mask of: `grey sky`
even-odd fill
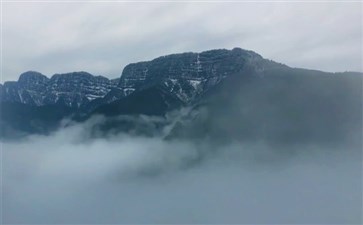
[[[239,47],[252,50],[267,58],[292,66],[330,71],[362,71],[362,3],[343,2],[329,3],[305,3],[301,2],[289,3],[285,2],[275,3],[232,2],[222,3],[205,2],[193,3],[151,2],[127,3],[123,2],[53,3],[24,3],[4,2],[2,20],[3,28],[3,74],[2,81],[17,80],[20,73],[29,70],[39,71],[49,76],[55,73],[59,73],[84,70],[96,75],[102,75],[112,78],[119,77],[124,66],[129,63],[151,59],[166,54],[190,51],[201,51],[210,49]]]

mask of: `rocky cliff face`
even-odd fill
[[[157,84],[162,85],[164,89],[185,103],[191,102],[199,95],[215,85],[228,76],[238,73],[246,69],[246,65],[263,60],[261,56],[251,51],[242,50],[239,47],[232,50],[227,50],[223,49],[207,51],[199,53],[190,53],[176,54],[160,57],[150,61],[130,64],[124,68],[118,87],[123,90],[123,94],[126,96],[136,91],[144,89]]]
[[[42,97],[44,95],[49,79],[45,76],[37,72],[28,72],[21,74],[17,82],[12,81],[8,82],[5,82],[0,91],[1,91],[2,101],[9,102],[15,102],[27,104],[32,105],[40,105],[42,101]]]
[[[104,97],[112,88],[116,88],[118,83],[118,79],[110,80],[101,76],[94,76],[85,72],[78,72],[63,74],[55,74],[49,79],[44,75],[37,72],[30,71],[21,74],[17,82],[5,82],[0,90],[1,96],[3,102],[15,102],[29,105],[38,106],[57,104],[64,105],[70,107],[79,108],[87,104],[93,100]]]

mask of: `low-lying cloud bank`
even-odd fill
[[[319,224],[328,223],[362,223],[362,165],[360,148],[329,147],[309,145],[279,147],[272,147],[262,143],[242,143],[238,142],[216,145],[208,141],[194,142],[183,140],[163,140],[163,133],[152,137],[143,137],[122,133],[115,134],[100,138],[89,138],[91,127],[99,122],[103,118],[96,118],[83,124],[73,124],[65,127],[49,136],[31,136],[20,142],[4,142],[2,148],[3,163],[2,167],[3,183],[3,222],[8,224],[65,223],[201,223],[291,223],[300,224],[315,223]],[[156,118],[143,118],[145,122]]]

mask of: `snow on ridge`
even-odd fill
[[[128,96],[129,95],[135,91],[135,88],[125,88],[123,89],[124,95],[124,96]]]
[[[188,82],[192,85],[195,90],[198,89],[202,81],[200,80],[188,80]]]
[[[90,101],[91,101],[98,98],[104,97],[106,95],[100,95],[86,94],[86,98]]]

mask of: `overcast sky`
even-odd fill
[[[362,71],[362,3],[306,3],[301,2],[289,3],[252,3],[243,2],[215,3],[211,2],[187,3],[156,2],[142,3],[109,2],[67,3],[24,3],[5,2],[2,9],[3,71],[2,81],[17,80],[20,73],[29,70],[38,71],[48,76],[57,73],[76,71],[87,71],[96,75],[103,75],[110,78],[120,77],[123,68],[129,63],[147,60],[166,54],[193,51],[201,51],[210,49],[239,47],[255,51],[265,57],[291,66],[331,71]]]

